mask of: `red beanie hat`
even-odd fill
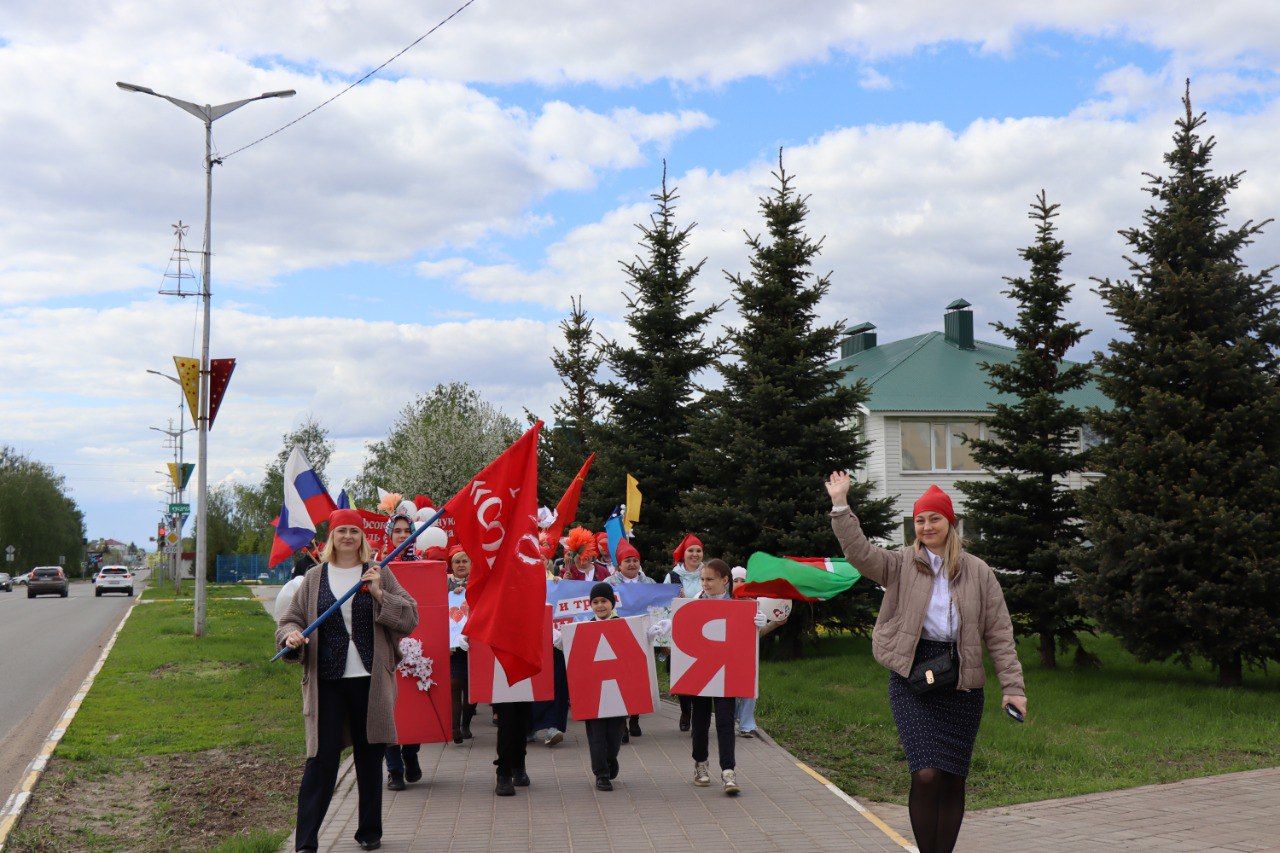
[[[330,513],[328,520],[330,533],[339,527],[344,526],[354,526],[360,529],[363,534],[364,530],[363,520],[359,512],[354,509],[336,509]]]
[[[466,554],[465,549],[460,544],[456,544],[449,547],[447,553],[448,561],[451,563],[454,556],[461,553]]]
[[[619,563],[629,557],[633,557],[639,560],[641,556],[637,549],[626,538],[622,538],[618,544],[616,551],[616,556]]]
[[[915,503],[913,510],[913,517],[927,511],[937,512],[947,518],[951,526],[956,526],[956,519],[951,498],[934,483]]]
[[[434,506],[429,496],[423,495],[416,495],[414,498],[414,504],[416,508],[420,510],[427,507],[434,507]]]
[[[685,536],[673,553],[675,563],[679,564],[683,563],[686,548],[694,544],[700,548],[704,545],[698,537],[691,533]]]

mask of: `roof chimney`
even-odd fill
[[[970,303],[962,298],[954,301],[947,306],[944,318],[944,332],[945,340],[964,350],[975,350],[973,320]]]
[[[841,342],[840,358],[847,358],[872,348],[876,346],[877,338],[874,325],[870,323],[862,323],[845,331],[846,336]]]

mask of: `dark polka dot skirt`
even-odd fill
[[[891,671],[889,681],[890,707],[911,772],[926,768],[933,768],[967,778],[973,749],[983,710],[984,690],[936,690],[919,697],[911,691],[905,678]],[[927,660],[945,652],[949,644],[921,638],[917,647],[915,661]]]

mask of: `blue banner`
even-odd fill
[[[649,584],[620,584],[614,587],[618,600],[617,613],[623,617],[647,615],[650,607],[667,607],[683,588],[678,584],[653,583]],[[553,619],[560,621],[567,619],[579,620],[590,618],[589,594],[595,582],[584,581],[560,580],[547,582],[547,603],[553,605]]]

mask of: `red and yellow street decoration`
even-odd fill
[[[189,412],[195,425],[199,426],[200,409],[199,400],[200,362],[198,358],[174,356],[174,361],[186,400]]]
[[[209,414],[209,428],[211,429],[226,391],[231,376],[237,361],[233,358],[226,359],[212,359],[210,363],[211,382],[210,387]]]

